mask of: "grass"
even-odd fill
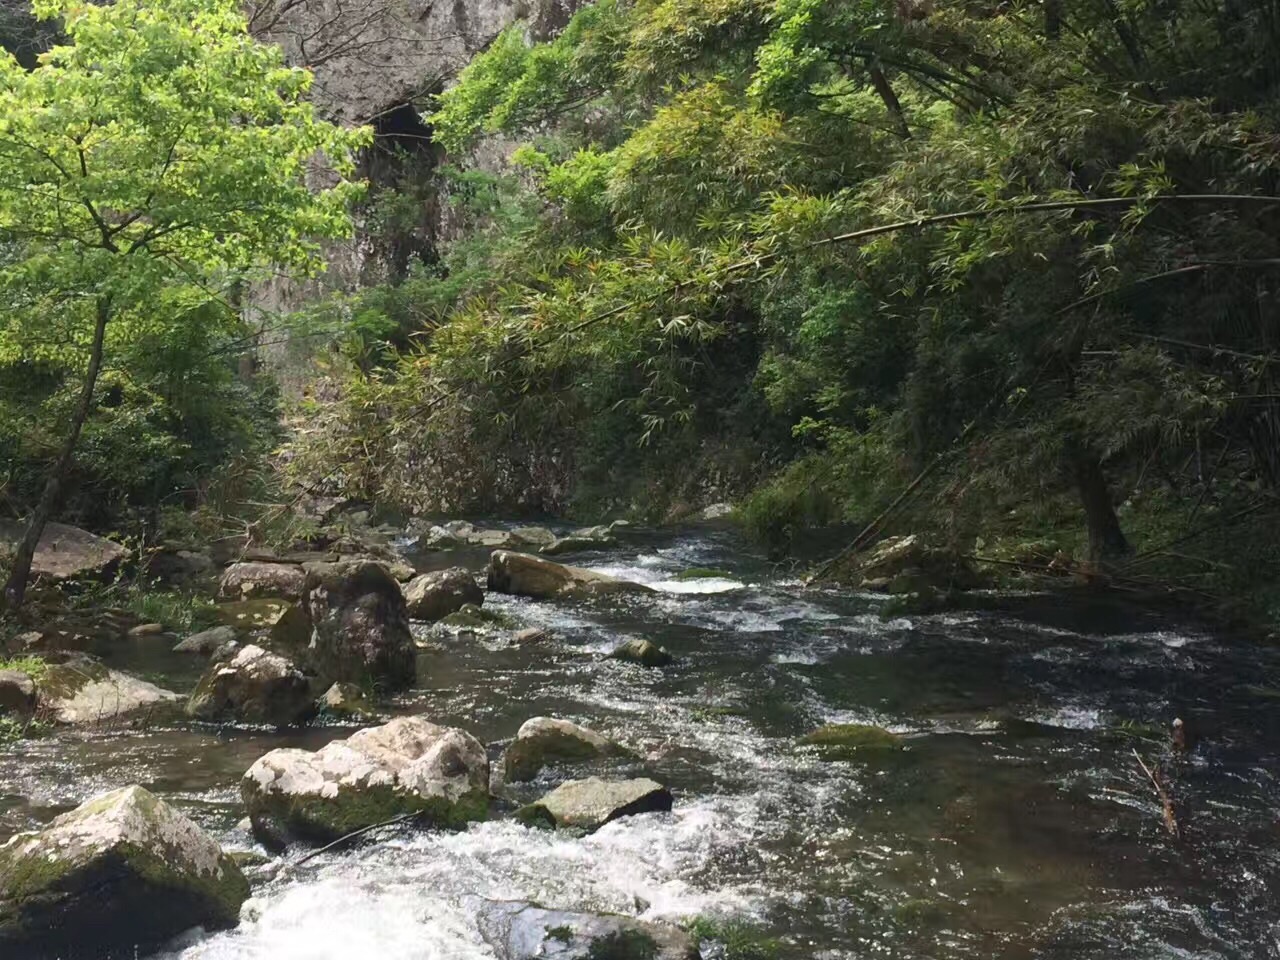
[[[780,941],[766,935],[759,926],[742,920],[717,918],[702,916],[689,921],[685,926],[686,932],[700,941],[712,941],[723,945],[723,960],[778,960],[781,948]]]
[[[10,658],[0,658],[0,671],[11,670],[25,674],[33,680],[39,680],[47,668],[46,662],[38,656],[22,656]]]
[[[214,626],[220,623],[215,603],[209,597],[171,592],[154,592],[139,588],[129,591],[123,606],[141,621],[159,623],[170,630],[178,632],[190,632]]]

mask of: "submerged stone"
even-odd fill
[[[458,628],[477,630],[488,628],[508,628],[511,624],[510,618],[498,612],[487,610],[475,604],[468,604],[438,621],[441,625]]]
[[[618,646],[610,655],[614,659],[625,661],[652,668],[670,665],[676,659],[668,651],[648,640],[639,638],[633,638]]]
[[[824,759],[845,759],[867,752],[900,750],[903,745],[900,735],[873,725],[851,723],[826,725],[801,737],[798,741],[800,745],[815,747]]]
[[[403,815],[415,816],[424,826],[456,828],[487,817],[489,765],[484,745],[461,729],[441,727],[419,717],[402,717],[382,726],[365,729],[314,752],[291,748],[274,749],[254,763],[241,780],[241,791],[255,836],[269,848],[279,849],[291,842],[328,843],[356,830]]]
[[[324,714],[337,718],[361,720],[374,717],[378,714],[369,703],[366,692],[356,684],[341,682],[332,685],[319,700],[319,707]]]
[[[628,751],[612,741],[589,729],[568,721],[538,716],[524,723],[503,755],[504,778],[508,782],[520,782],[534,779],[543,767],[554,763],[575,762],[628,755]]]
[[[131,786],[96,797],[58,818],[42,831],[15,835],[0,850],[0,955],[27,958],[77,958],[130,957],[194,926],[216,928],[234,925],[250,887],[237,866],[197,825],[139,786]]]
[[[683,931],[667,925],[644,922],[617,915],[549,910],[532,903],[509,901],[487,901],[479,910],[477,920],[481,935],[499,960],[657,960],[699,960],[697,941]]]
[[[233,627],[226,625],[220,625],[191,635],[174,646],[174,652],[188,653],[209,656],[228,643],[236,642],[239,634]]]
[[[528,825],[579,829],[590,832],[618,818],[645,813],[671,811],[674,797],[665,786],[647,778],[613,781],[592,777],[564,783],[539,800],[517,811],[517,818]]]

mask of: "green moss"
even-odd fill
[[[687,581],[703,579],[732,579],[733,575],[729,572],[721,569],[695,567],[683,571],[676,575],[675,580],[680,581]]]
[[[847,759],[862,753],[889,751],[901,749],[903,743],[898,735],[879,727],[863,724],[831,724],[820,728],[800,738],[798,744],[817,748],[824,759]]]
[[[777,960],[780,954],[781,944],[777,939],[767,936],[759,926],[739,920],[728,920],[705,916],[695,918],[684,925],[690,935],[701,941],[710,941],[720,944],[723,948],[722,957],[726,960]]]
[[[22,673],[34,680],[39,680],[48,668],[48,664],[41,658],[37,656],[24,656],[7,659],[0,658],[0,671],[10,670]]]
[[[555,819],[545,807],[539,803],[533,803],[518,809],[514,815],[516,820],[526,826],[537,829],[550,830],[556,829]]]
[[[574,933],[573,929],[566,925],[561,925],[547,928],[546,933],[547,937],[565,944],[571,943]]]
[[[593,940],[588,949],[587,960],[653,960],[658,954],[658,946],[652,937],[640,930],[627,929],[615,932]]]

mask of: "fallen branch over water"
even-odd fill
[[[1163,822],[1170,835],[1176,838],[1181,838],[1181,832],[1172,798],[1160,777],[1154,770],[1145,763],[1135,747],[1133,753],[1137,762],[1151,784],[1161,805]]]

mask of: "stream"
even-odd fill
[[[236,930],[190,935],[159,954],[170,960],[480,960],[491,957],[474,923],[476,897],[530,900],[555,908],[616,912],[672,923],[703,915],[742,921],[778,942],[782,960],[1021,958],[1280,958],[1280,649],[1209,633],[1107,604],[1028,601],[1018,613],[955,613],[881,620],[884,596],[808,589],[749,553],[730,530],[710,528],[663,535],[635,534],[618,547],[569,561],[658,587],[658,593],[568,604],[489,595],[485,606],[552,634],[546,642],[513,647],[505,634],[423,628],[418,687],[390,708],[465,728],[490,745],[513,736],[523,721],[541,714],[580,722],[637,750],[642,759],[619,770],[662,780],[676,795],[674,812],[623,818],[582,839],[527,828],[501,816],[458,833],[384,832],[377,841],[324,853],[295,870],[264,870]],[[0,838],[38,826],[97,792],[137,782],[177,805],[231,850],[255,849],[241,821],[238,778],[258,756],[280,745],[318,746],[354,728],[322,725],[298,733],[171,722],[139,730],[67,731],[0,751]],[[878,724],[904,736],[905,749],[830,762],[795,740],[821,724],[842,722]],[[130,639],[109,661],[176,690],[190,690],[203,663],[169,652],[174,638]],[[1195,746],[1176,772],[1180,838],[1167,832],[1155,794],[1134,755],[1160,762],[1172,719],[1183,718]],[[653,671],[603,656],[630,636],[652,639],[677,655],[676,665]],[[485,551],[432,554],[429,563],[483,568]],[[513,803],[534,799],[559,781],[546,769],[537,781],[512,790]],[[676,581],[691,566],[722,569],[728,578]]]

